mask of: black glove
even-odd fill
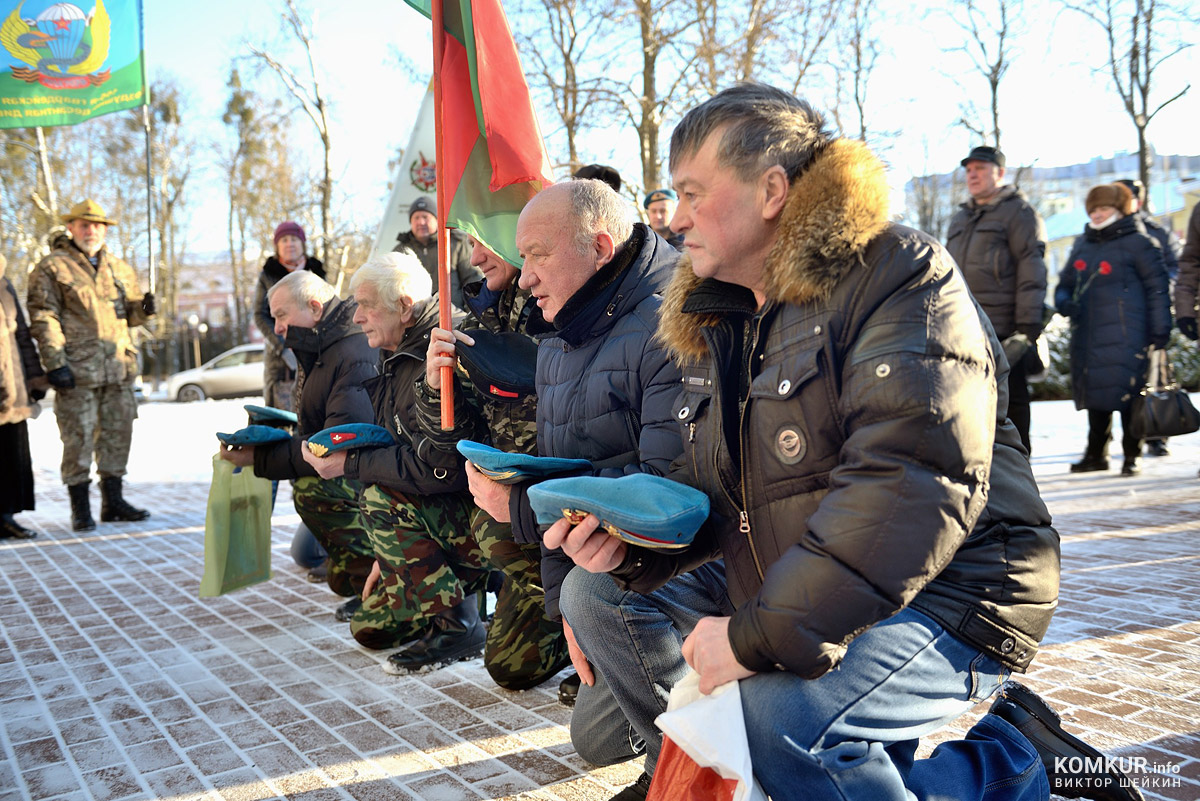
[[[1200,339],[1200,332],[1198,330],[1196,317],[1180,317],[1177,321],[1177,327],[1184,336],[1193,341]]]
[[[143,312],[148,316],[152,316],[156,314],[156,308],[155,299],[153,293],[147,291],[144,295],[141,301],[141,307]]]
[[[53,387],[61,389],[68,389],[75,388],[76,384],[73,374],[69,366],[63,366],[48,372],[46,378]]]
[[[1063,301],[1058,306],[1058,313],[1068,318],[1076,316],[1079,312],[1079,305],[1074,301]]]
[[[1019,333],[1023,334],[1029,339],[1031,343],[1036,342],[1042,331],[1042,326],[1031,324],[1024,324],[1022,325],[1017,325],[1016,328]]]
[[[29,389],[29,396],[32,400],[36,402],[40,401],[45,398],[46,394],[47,394],[46,390],[38,389]]]
[[[1151,347],[1161,350],[1166,348],[1169,340],[1169,334],[1166,335],[1150,336],[1149,343]]]

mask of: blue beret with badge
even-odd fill
[[[298,421],[298,416],[293,412],[276,408],[250,404],[245,404],[244,408],[249,416],[249,420],[252,425],[280,426],[295,425]]]
[[[327,428],[309,437],[307,441],[308,451],[319,457],[323,457],[333,452],[360,448],[389,447],[395,443],[388,430],[377,425],[361,423],[352,423]]]
[[[592,464],[588,460],[533,456],[528,454],[506,452],[487,445],[467,440],[460,440],[456,445],[459,452],[483,474],[492,480],[504,484],[512,484],[532,479],[538,479],[560,474],[592,470]]]
[[[600,518],[602,529],[628,543],[652,549],[679,549],[689,546],[709,513],[709,498],[705,493],[684,484],[650,474],[632,474],[616,478],[580,476],[547,480],[529,488],[528,497],[540,525],[549,525],[564,517],[577,526],[591,513]]]
[[[256,446],[290,439],[291,435],[283,429],[262,425],[251,425],[232,433],[217,432],[216,437],[224,444],[228,446]]]

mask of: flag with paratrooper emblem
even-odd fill
[[[69,3],[50,0],[0,0],[0,79],[0,128],[38,127],[72,125],[103,114],[141,106],[147,102],[141,0],[78,0]]]

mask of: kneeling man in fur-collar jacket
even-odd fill
[[[546,547],[560,547],[587,571],[610,573],[622,587],[645,593],[701,563],[723,558],[732,616],[722,612],[724,598],[697,598],[691,614],[675,617],[683,642],[680,657],[699,673],[702,692],[738,679],[755,777],[772,798],[843,799],[980,798],[1000,787],[1006,799],[1046,799],[1050,792],[1106,799],[1140,797],[1116,772],[1066,775],[1058,756],[1100,756],[1061,728],[1053,711],[1029,689],[1005,679],[1028,668],[1056,608],[1060,544],[1012,424],[1006,419],[1008,366],[993,331],[944,248],[925,234],[889,223],[888,188],[881,162],[860,142],[832,138],[819,114],[803,101],[764,85],[745,84],[723,92],[688,113],[672,134],[670,168],[679,203],[670,228],[685,235],[685,256],[664,299],[659,333],[684,372],[675,408],[685,444],[672,476],[709,494],[712,513],[688,550],[666,552],[629,545],[598,530],[594,515],[575,527],[561,519],[544,534]],[[999,690],[998,700],[963,740],[942,743],[928,760],[913,760],[918,741]],[[603,653],[603,641],[628,632],[586,628],[586,608],[562,608],[585,652]]]

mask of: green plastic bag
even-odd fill
[[[271,481],[257,476],[248,468],[236,472],[233,463],[213,455],[213,477],[208,500],[205,531],[205,568],[199,590],[200,597],[214,597],[270,579],[271,512],[272,500]]]

